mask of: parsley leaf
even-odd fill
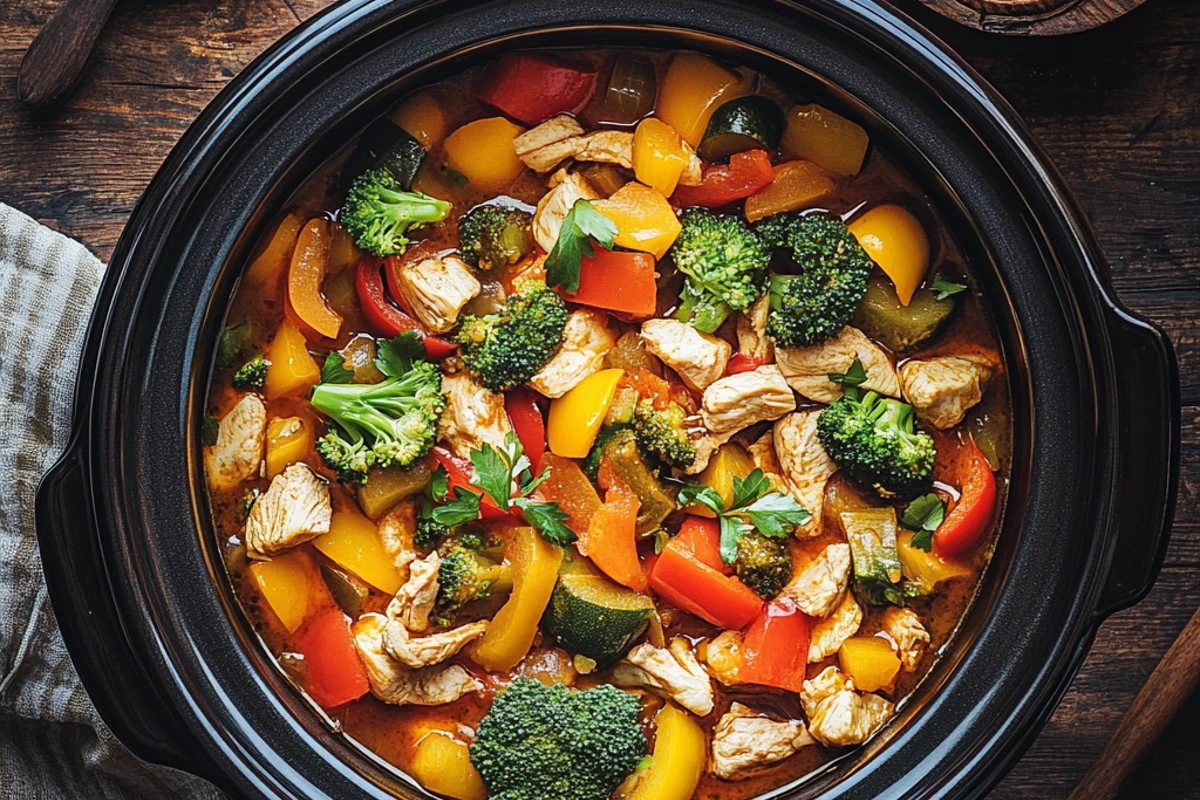
[[[507,508],[511,490],[512,474],[509,463],[503,454],[486,443],[471,453],[471,460],[475,474],[470,481],[479,487],[501,508]]]
[[[761,469],[755,469],[744,479],[734,475],[733,480],[733,489],[732,508],[738,508],[746,506],[767,494],[771,488],[770,481]]]
[[[848,387],[862,385],[867,379],[867,373],[860,360],[856,358],[845,373],[829,373],[827,377],[831,382],[844,385]]]
[[[411,330],[390,339],[382,339],[377,342],[377,354],[374,365],[386,376],[396,378],[402,377],[412,370],[415,361],[423,356],[424,350],[420,336]]]
[[[353,379],[353,372],[345,367],[343,357],[335,352],[331,352],[326,355],[325,361],[321,368],[320,375],[320,382],[327,384],[350,384]]]
[[[478,518],[481,499],[480,495],[458,486],[454,488],[454,500],[446,503],[433,509],[430,516],[436,522],[449,527],[453,527],[471,522]]]
[[[937,300],[941,301],[945,300],[954,295],[962,292],[968,289],[968,285],[951,281],[939,273],[934,279],[931,287],[935,294]]]
[[[741,512],[749,519],[751,524],[765,536],[772,538],[785,538],[794,526],[806,524],[811,518],[810,513],[789,496],[771,492],[743,508]]]
[[[945,503],[937,494],[932,492],[915,499],[910,503],[901,516],[901,524],[905,527],[916,531],[911,540],[912,546],[929,553],[932,546],[932,535],[944,520],[945,514]]]
[[[439,465],[432,473],[428,488],[430,497],[434,500],[441,501],[446,497],[449,491],[449,482],[448,475],[445,469]]]
[[[678,501],[681,506],[687,506],[699,504],[707,508],[717,515],[725,511],[723,500],[718,492],[710,487],[697,484],[686,484],[680,488],[678,495]]]
[[[545,262],[547,285],[557,285],[570,294],[579,290],[581,261],[583,256],[594,256],[594,242],[606,248],[612,248],[617,229],[614,223],[595,209],[588,200],[578,199],[564,219],[559,235]]]
[[[772,490],[770,480],[761,469],[755,468],[745,479],[735,476],[733,480],[733,495],[731,507],[727,509],[719,493],[710,487],[694,484],[686,484],[680,489],[678,497],[681,505],[701,504],[717,514],[720,527],[720,553],[724,563],[732,563],[736,558],[738,541],[746,532],[756,529],[763,535],[772,538],[785,538],[793,527],[807,523],[812,515],[791,497]]]
[[[922,530],[914,533],[909,543],[915,548],[926,552],[930,552],[932,548],[932,531]]]
[[[557,504],[526,498],[518,498],[513,501],[513,505],[520,509],[526,520],[550,543],[563,547],[567,546],[577,539],[576,533],[563,523],[569,518],[567,514],[561,510]]]

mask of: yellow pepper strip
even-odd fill
[[[819,105],[811,104],[793,107],[788,113],[786,129],[782,141],[783,149],[788,153],[813,162],[836,175],[856,175],[861,169],[869,143],[869,137],[862,127]]]
[[[504,672],[510,670],[524,658],[532,644],[541,619],[556,584],[558,572],[563,556],[563,550],[545,541],[531,526],[513,529],[506,544],[505,555],[512,567],[513,587],[510,597],[497,613],[484,634],[471,649],[470,656],[478,665],[491,672]]]
[[[447,732],[431,731],[419,740],[409,766],[409,772],[430,792],[459,800],[487,800],[487,791],[480,775],[470,761],[468,745]]]
[[[606,199],[592,201],[594,208],[613,222],[618,230],[613,242],[618,246],[653,254],[656,259],[661,259],[673,243],[681,230],[681,224],[674,210],[660,191],[640,183],[630,182]]]
[[[287,466],[304,460],[312,444],[312,432],[310,426],[300,417],[272,418],[267,428],[266,476],[269,480],[284,470]]]
[[[507,188],[518,176],[525,166],[516,153],[512,140],[525,129],[501,117],[492,117],[474,121],[460,127],[447,137],[444,144],[444,153],[449,166],[463,175],[476,187],[489,190],[499,190]]]
[[[910,532],[902,532],[897,537],[898,553],[904,578],[915,586],[920,593],[931,593],[938,582],[952,578],[969,576],[973,574],[968,566],[944,559],[933,552],[928,552],[915,547],[910,543],[914,535]]]
[[[289,264],[298,238],[305,219],[296,213],[291,213],[280,222],[274,231],[270,240],[247,269],[244,277],[247,282],[263,288],[272,288],[277,286]]]
[[[305,337],[291,322],[284,320],[267,350],[265,357],[270,362],[265,379],[264,392],[269,400],[310,388],[320,380],[320,370],[312,356],[308,353]]]
[[[607,369],[594,373],[586,378],[563,396],[552,401],[548,415],[547,435],[550,451],[556,455],[569,458],[585,458],[593,444],[613,399],[618,382],[625,372],[620,369]]]
[[[391,121],[415,138],[425,150],[431,150],[445,138],[446,130],[446,116],[440,104],[430,93],[423,92],[405,99],[390,115]]]
[[[888,204],[874,207],[849,225],[849,229],[869,255],[892,280],[901,304],[907,307],[924,277],[929,267],[930,245],[924,228],[914,215],[900,206]]]
[[[357,512],[341,510],[333,512],[329,532],[314,539],[313,544],[318,550],[337,564],[386,594],[394,595],[403,583],[404,578],[382,545],[375,523]]]
[[[704,733],[697,721],[687,712],[668,702],[659,712],[656,718],[657,733],[651,764],[641,776],[627,800],[690,800],[698,786],[707,758],[707,752]]]
[[[674,128],[694,149],[700,144],[711,116],[721,103],[748,93],[749,81],[737,73],[731,71],[704,56],[691,53],[682,53],[675,56],[669,67],[657,100],[655,115]]]
[[[272,561],[256,561],[249,566],[248,571],[259,591],[288,633],[292,633],[301,625],[309,610],[311,597],[309,560],[300,553],[294,552],[276,556]]]
[[[654,117],[650,117],[641,121],[636,130],[633,141],[632,163],[637,180],[659,191],[663,196],[668,197],[674,192],[682,173],[688,164],[689,158],[679,134],[669,125]]]
[[[856,688],[862,691],[871,692],[891,686],[901,666],[900,659],[887,641],[877,636],[849,638],[843,642],[838,654],[840,667],[853,682]]]

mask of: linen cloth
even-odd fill
[[[46,590],[36,540],[34,517],[35,494],[41,477],[63,451],[70,433],[75,375],[83,339],[104,265],[81,245],[0,202],[0,798],[63,800],[67,798],[222,798],[221,792],[199,778],[141,761],[120,744],[98,716],[76,674],[58,630]]]

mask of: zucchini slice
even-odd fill
[[[553,592],[546,614],[547,626],[551,633],[568,652],[593,659],[600,670],[621,659],[647,627],[654,608],[653,600],[647,596],[625,588],[601,576],[584,572],[569,572],[561,575]]]
[[[902,305],[889,278],[880,274],[874,274],[868,282],[867,291],[850,324],[860,329],[870,338],[882,344],[894,353],[903,353],[920,348],[941,333],[949,322],[957,305],[955,296],[940,301],[928,287],[917,290],[907,307]]]
[[[700,156],[710,161],[725,161],[733,154],[753,149],[763,149],[773,154],[777,149],[785,127],[785,114],[774,101],[762,96],[749,96],[730,100],[718,107],[711,117],[698,150]]]
[[[405,191],[409,190],[426,154],[419,142],[410,134],[387,118],[380,118],[367,127],[360,139],[343,172],[348,181],[369,169],[381,167],[387,170]]]

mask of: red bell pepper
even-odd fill
[[[746,682],[800,692],[805,679],[810,638],[810,619],[789,599],[783,598],[765,606],[759,616],[745,632],[742,649],[742,661],[739,671],[739,679]]]
[[[534,125],[558,113],[580,111],[595,91],[598,75],[596,71],[572,66],[544,54],[519,52],[507,55],[485,72],[476,87],[476,95],[482,101],[497,108],[506,114],[528,125]]]
[[[381,271],[386,265],[365,257],[359,263],[356,271],[355,282],[356,293],[368,324],[375,335],[390,338],[413,330],[421,336],[426,356],[434,361],[455,353],[456,345],[426,333],[415,319],[391,303],[384,292],[384,283]]]
[[[701,183],[694,186],[678,186],[670,199],[675,207],[701,206],[713,208],[723,206],[753,195],[771,183],[775,176],[768,154],[763,150],[751,150],[732,155],[728,165],[716,165],[705,170]]]
[[[525,453],[530,459],[534,473],[539,473],[541,461],[546,449],[546,429],[537,394],[525,387],[518,387],[505,393],[505,406],[508,417]]]
[[[727,575],[732,574],[733,568],[722,561],[720,554],[720,533],[719,524],[716,520],[690,515],[681,526],[679,531],[672,541],[675,547],[681,550],[703,564]]]
[[[570,301],[627,315],[631,318],[645,318],[653,315],[656,308],[657,289],[654,257],[648,253],[615,251],[596,246],[594,256],[581,259],[579,290],[573,294],[563,293],[564,298]]]
[[[665,548],[655,564],[649,583],[652,589],[663,599],[680,609],[725,629],[742,629],[757,617],[763,601],[737,578],[724,575],[719,571],[700,562],[672,540]]]
[[[484,520],[504,519],[510,516],[509,512],[502,509],[494,502],[490,496],[480,490],[478,486],[471,483],[473,468],[471,464],[459,458],[441,447],[435,447],[431,453],[440,466],[446,471],[449,496],[453,497],[454,489],[459,486],[472,493],[481,495],[480,512],[480,518]]]
[[[329,709],[342,705],[363,696],[369,689],[368,678],[356,652],[348,621],[340,609],[327,607],[311,617],[302,628],[295,646],[297,651],[303,655],[305,668],[303,681],[305,689],[322,708]]]
[[[752,372],[764,364],[763,362],[755,357],[746,355],[739,352],[734,354],[729,360],[726,371],[726,375],[730,375],[748,372]]]
[[[993,521],[997,494],[995,477],[986,457],[970,437],[958,439],[958,450],[946,460],[947,467],[940,479],[960,487],[961,496],[933,534],[935,549],[938,555],[951,558],[964,556],[980,544],[990,529]]]

